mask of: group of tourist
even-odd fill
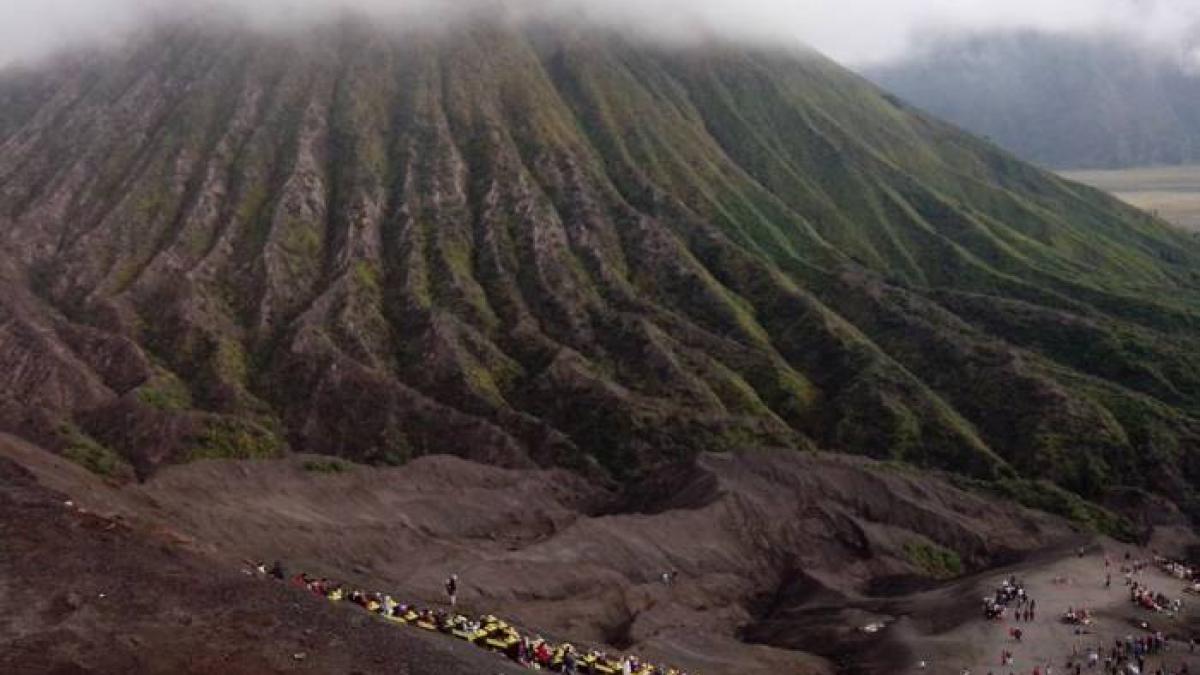
[[[252,563],[249,572],[283,581],[334,602],[350,602],[393,623],[447,634],[488,650],[503,654],[522,666],[574,675],[688,675],[683,671],[659,666],[645,662],[635,656],[613,657],[599,649],[581,650],[568,643],[554,644],[541,637],[524,635],[515,627],[492,615],[471,618],[456,611],[459,581],[457,575],[452,575],[444,582],[449,610],[417,607],[397,600],[387,594],[353,589],[332,580],[301,573],[288,577],[281,563],[276,562],[269,569],[264,563]]]
[[[1069,607],[1067,611],[1063,614],[1063,622],[1078,626],[1090,626],[1092,622],[1091,612],[1084,608]]]
[[[1169,640],[1161,631],[1150,635],[1136,637],[1129,635],[1123,639],[1116,639],[1102,660],[1100,650],[1097,646],[1080,655],[1077,647],[1067,660],[1064,675],[1082,675],[1085,671],[1091,673],[1101,669],[1107,675],[1189,675],[1189,669],[1186,663],[1181,663],[1176,670],[1163,664],[1152,673],[1146,671],[1146,658],[1151,655],[1160,654],[1169,649]],[[1000,665],[1007,667],[1014,663],[1014,653],[1006,648],[1001,653]],[[1032,675],[1055,675],[1054,666],[1033,666]],[[1194,651],[1196,643],[1192,642],[1188,647]],[[969,675],[970,671],[965,669],[963,673]],[[994,675],[990,670],[988,675]]]
[[[1189,675],[1188,663],[1182,662],[1175,669],[1164,663],[1152,672],[1147,670],[1146,661],[1148,656],[1162,653],[1170,648],[1168,641],[1160,634],[1136,638],[1127,635],[1125,639],[1116,639],[1103,659],[1103,672],[1109,675]],[[1096,669],[1100,663],[1100,657],[1098,651],[1094,649],[1088,655],[1088,670]],[[1074,672],[1080,673],[1078,666]]]
[[[1013,575],[1002,582],[993,595],[984,598],[984,617],[989,620],[1004,621],[1011,608],[1014,621],[1034,621],[1036,614],[1036,601],[1027,595],[1024,585]],[[1009,632],[1019,640],[1019,628]]]
[[[1145,609],[1152,611],[1178,613],[1182,608],[1182,600],[1178,598],[1170,599],[1162,593],[1154,591],[1134,580],[1130,586],[1130,600]]]
[[[1160,556],[1156,556],[1156,561],[1162,571],[1172,577],[1189,582],[1195,581],[1197,576],[1196,569],[1184,563]]]
[[[1162,631],[1153,629],[1147,621],[1138,621],[1138,625],[1145,633],[1139,636],[1131,634],[1117,639],[1105,650],[1099,642],[1082,652],[1077,642],[1066,661],[1062,675],[1081,675],[1085,673],[1104,673],[1108,675],[1188,675],[1189,671],[1183,652],[1196,653],[1196,640],[1174,641]],[[1183,600],[1152,590],[1141,577],[1143,571],[1153,565],[1172,577],[1188,582],[1187,590],[1200,593],[1200,570],[1183,563],[1155,555],[1151,558],[1137,558],[1127,552],[1119,569],[1124,576],[1130,600],[1144,610],[1176,616],[1183,610]],[[1014,620],[1007,630],[1012,643],[1021,644],[1025,630],[1015,622],[1032,621],[1036,615],[1036,602],[1030,597],[1024,584],[1015,576],[1009,576],[1000,583],[993,594],[984,599],[984,617],[992,621]],[[1093,612],[1081,607],[1069,606],[1061,616],[1063,622],[1072,625],[1076,636],[1092,635]],[[999,665],[1011,674],[1015,660],[1014,647],[1001,649]],[[1103,582],[1105,588],[1111,587],[1114,563],[1106,555]],[[1032,675],[1060,675],[1052,664],[1033,666]],[[1056,585],[1071,585],[1071,578],[1055,577],[1050,581]],[[1174,666],[1169,665],[1166,655],[1174,647],[1175,651],[1171,653],[1178,657]],[[1079,550],[1079,556],[1084,558],[1084,550]]]
[[[1135,559],[1122,566],[1122,571],[1125,575],[1125,583],[1129,588],[1130,600],[1146,610],[1176,614],[1183,610],[1183,598],[1170,598],[1161,592],[1150,589],[1145,583],[1136,580],[1132,577],[1150,565],[1150,561]],[[1168,575],[1189,582],[1189,587],[1195,583],[1195,571],[1189,566],[1155,554],[1153,561],[1158,568]]]

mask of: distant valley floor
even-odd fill
[[[1200,231],[1200,165],[1147,167],[1116,170],[1092,170],[1059,172],[1066,178],[1086,184],[1108,192],[1134,206],[1155,213],[1171,223],[1193,231]]]

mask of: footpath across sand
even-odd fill
[[[1200,597],[1183,593],[1185,583],[1150,564],[1132,579],[1172,599],[1181,597],[1185,605],[1179,616],[1146,610],[1132,603],[1121,569],[1127,551],[1133,558],[1151,559],[1152,551],[1105,540],[1086,547],[1083,558],[1069,552],[1048,560],[1040,560],[980,576],[977,583],[961,587],[958,602],[973,603],[974,617],[947,631],[928,635],[920,627],[921,619],[916,617],[896,623],[894,639],[907,643],[917,660],[907,672],[958,675],[966,668],[972,675],[1032,673],[1036,666],[1045,674],[1049,664],[1052,674],[1075,672],[1067,667],[1074,648],[1085,657],[1090,647],[1097,647],[1101,656],[1101,667],[1092,672],[1103,672],[1103,657],[1117,639],[1160,631],[1172,639],[1168,651],[1146,658],[1146,672],[1153,673],[1161,666],[1173,674],[1186,664],[1190,673],[1200,673],[1200,651],[1190,652],[1187,638],[1192,635],[1190,627],[1200,614]],[[1000,585],[1011,574],[1015,574],[1036,603],[1036,620],[1015,622],[1010,611],[1002,621],[987,621],[982,614],[983,597]],[[1077,627],[1061,620],[1068,608],[1086,608],[1095,618],[1082,635],[1076,633]],[[1002,665],[1001,656],[1006,649],[1015,657],[1011,665]],[[1010,628],[1018,627],[1024,632],[1019,643],[1010,636]],[[1112,576],[1111,587],[1105,588],[1106,569]],[[1105,568],[1106,554],[1111,565]]]

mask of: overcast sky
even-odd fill
[[[1193,29],[1200,24],[1200,0],[240,0],[235,4],[249,7],[259,22],[313,20],[333,10],[349,7],[380,13],[398,11],[442,23],[449,14],[438,8],[461,7],[468,1],[491,2],[537,14],[548,8],[586,14],[598,20],[621,23],[674,34],[684,33],[700,27],[732,37],[804,42],[845,63],[855,65],[893,59],[929,31],[1033,28],[1056,31],[1121,30],[1174,48],[1196,35]],[[194,11],[211,11],[215,4],[233,0],[0,0],[0,63],[33,60],[64,45],[117,37],[144,21],[147,16],[188,6]]]

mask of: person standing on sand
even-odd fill
[[[458,574],[453,574],[445,581],[445,587],[449,600],[450,607],[455,607],[456,605],[457,592],[458,588]]]

